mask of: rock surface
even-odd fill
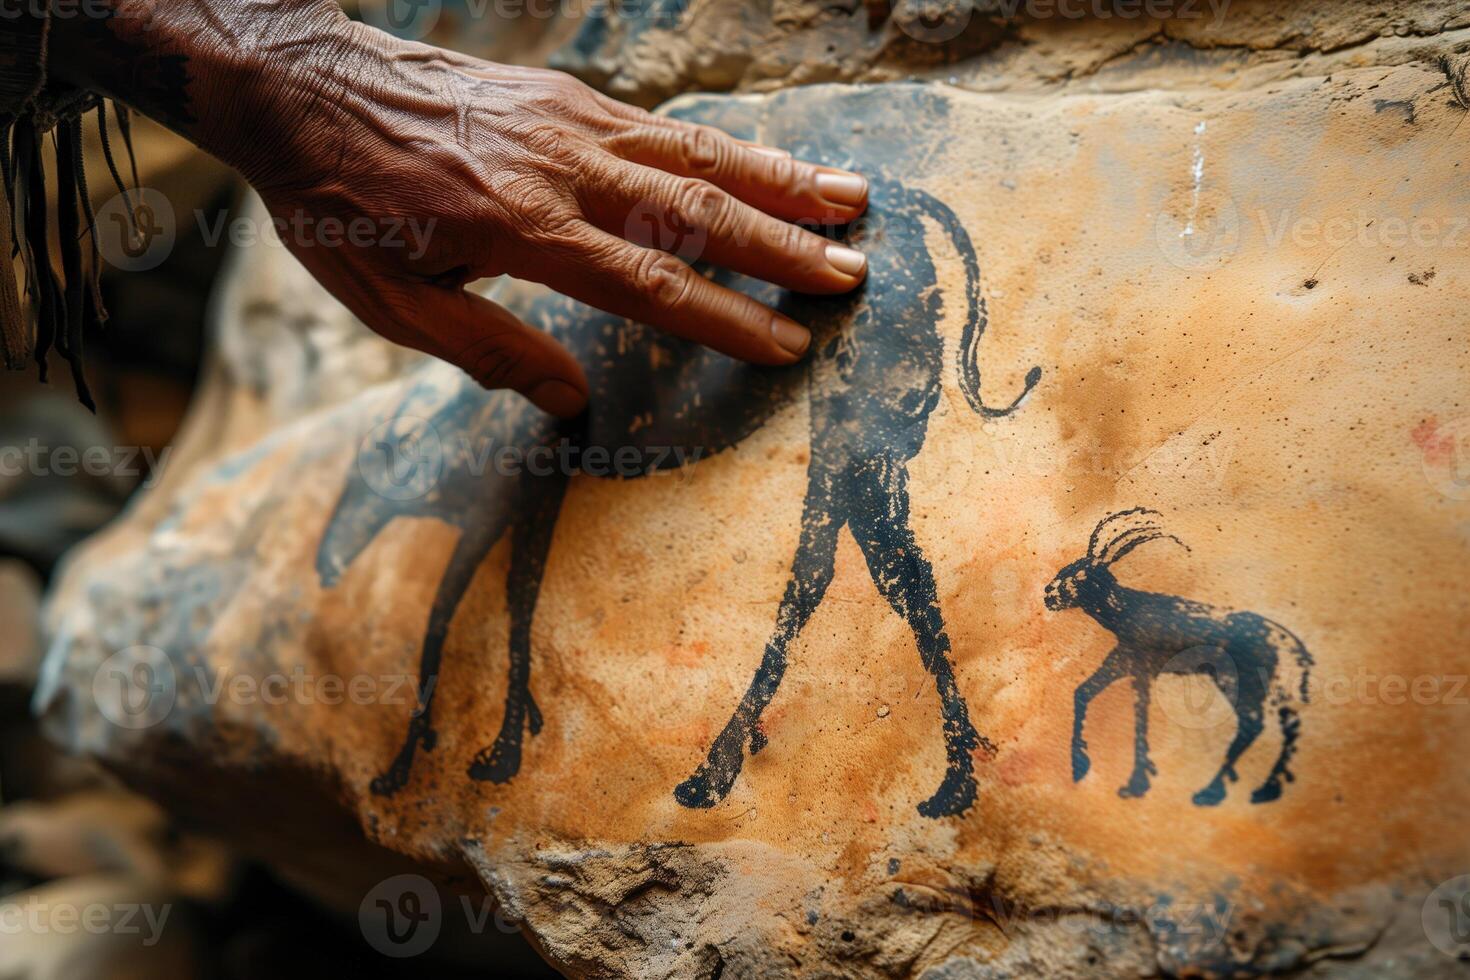
[[[820,332],[811,366],[790,373],[746,371],[530,289],[502,295],[588,357],[600,396],[585,427],[563,431],[508,396],[479,394],[443,365],[397,360],[359,332],[281,252],[244,255],[223,305],[226,350],[176,472],[76,560],[52,601],[42,704],[55,735],[175,804],[236,827],[350,907],[415,868],[456,894],[487,892],[555,966],[575,975],[632,977],[1241,975],[1312,970],[1338,976],[1461,976],[1438,897],[1459,901],[1470,864],[1464,654],[1470,499],[1459,460],[1470,437],[1463,84],[1451,29],[1449,9],[1427,3],[1371,28],[1265,16],[1228,45],[1242,61],[1233,86],[1195,84],[1222,71],[1145,34],[1131,78],[1016,94],[930,82],[683,98],[670,109],[875,178],[874,213],[850,234],[873,256],[869,287],[849,300],[783,300]],[[329,321],[354,368],[335,390],[243,370],[264,349],[242,331],[248,309],[256,336]],[[578,475],[531,470],[564,446],[577,448]],[[1231,743],[1258,721],[1264,731],[1225,772]],[[1287,42],[1304,52],[1291,69],[1272,53]],[[411,720],[419,684],[433,707]]]

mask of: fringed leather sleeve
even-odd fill
[[[19,369],[34,361],[42,380],[46,380],[48,357],[53,349],[68,362],[81,402],[96,411],[83,375],[82,343],[85,330],[106,321],[98,281],[102,265],[83,165],[81,120],[95,107],[109,169],[121,190],[122,184],[107,138],[108,116],[106,104],[96,95],[47,80],[46,61],[49,20],[44,4],[0,0],[3,29],[0,33],[0,157],[5,193],[0,218],[0,248],[10,261],[0,269],[0,355],[6,368]],[[48,143],[55,151],[57,182],[56,238],[59,244],[59,271],[52,258],[45,169],[42,155]],[[118,127],[132,155],[125,108],[115,106]]]

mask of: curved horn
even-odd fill
[[[1095,528],[1090,537],[1088,547],[1088,555],[1098,559],[1106,547],[1100,550],[1098,546],[1102,537],[1103,529],[1116,521],[1135,516],[1144,515],[1153,515],[1161,518],[1162,514],[1155,510],[1139,506],[1113,513],[1102,519]]]
[[[1137,547],[1148,542],[1161,539],[1172,540],[1190,553],[1191,549],[1175,535],[1164,533],[1161,529],[1151,528],[1141,529],[1128,540],[1112,552],[1110,556],[1102,560],[1103,564],[1111,565],[1120,560]],[[1116,544],[1131,532],[1127,532],[1109,545]]]
[[[1109,564],[1115,560],[1114,556],[1120,546],[1127,543],[1137,536],[1153,533],[1163,533],[1163,525],[1155,521],[1149,521],[1141,524],[1130,526],[1117,534],[1104,544],[1098,557],[1098,561],[1103,564]]]

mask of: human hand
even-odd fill
[[[383,337],[456,363],[486,387],[512,387],[554,415],[575,415],[587,402],[586,376],[571,354],[547,334],[463,287],[472,280],[504,274],[538,282],[601,309],[638,320],[751,362],[782,365],[802,356],[811,336],[803,326],[694,272],[682,257],[659,249],[658,228],[688,228],[702,259],[798,291],[835,294],[855,288],[867,269],[862,255],[789,222],[847,223],[866,207],[866,184],[859,176],[794,160],[788,154],[619,103],[558,72],[494,64],[398,38],[343,18],[335,4],[304,0],[248,5],[186,0],[157,13],[145,43],[187,51],[189,117],[172,123],[245,174],[260,193],[291,250],[332,293]],[[331,221],[337,232],[335,245],[291,230]]]

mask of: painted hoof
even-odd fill
[[[1132,780],[1127,784],[1119,788],[1118,795],[1121,798],[1140,798],[1147,794],[1150,787],[1150,782],[1146,779],[1141,780]]]
[[[691,808],[710,808],[725,799],[744,765],[743,747],[748,737],[754,743],[756,732],[740,723],[738,714],[727,725],[712,745],[705,761],[690,778],[681,783],[674,791],[675,798],[681,805]]]
[[[1251,797],[1251,803],[1256,804],[1271,802],[1280,798],[1282,794],[1282,787],[1278,781],[1269,781],[1254,791]]]
[[[374,778],[370,784],[370,790],[374,795],[382,797],[390,797],[394,795],[405,786],[408,780],[407,766],[401,768],[395,765],[389,771]]]
[[[1078,782],[1086,776],[1090,769],[1090,759],[1084,753],[1074,752],[1072,763],[1072,778],[1074,782]]]
[[[477,755],[468,770],[468,774],[472,779],[500,784],[508,783],[518,772],[521,765],[521,746],[502,733],[490,750],[483,751]]]
[[[376,796],[391,797],[408,784],[416,747],[421,746],[426,751],[432,751],[437,743],[437,732],[426,724],[415,718],[411,723],[405,743],[398,755],[387,771],[372,780],[370,790]]]
[[[1225,798],[1225,790],[1223,783],[1215,782],[1194,794],[1191,801],[1198,806],[1213,806],[1218,804]]]
[[[718,804],[723,797],[723,793],[716,793],[702,767],[699,771],[676,787],[674,793],[676,801],[682,806],[693,809],[708,809]]]
[[[950,769],[939,789],[927,800],[919,804],[917,809],[921,816],[934,819],[962,814],[974,804],[977,793],[975,781],[971,772],[958,769]]]
[[[1141,765],[1136,766],[1127,784],[1118,790],[1118,795],[1123,798],[1138,798],[1144,796],[1149,790],[1151,785],[1149,777],[1157,774],[1157,770],[1150,760],[1145,759]]]

